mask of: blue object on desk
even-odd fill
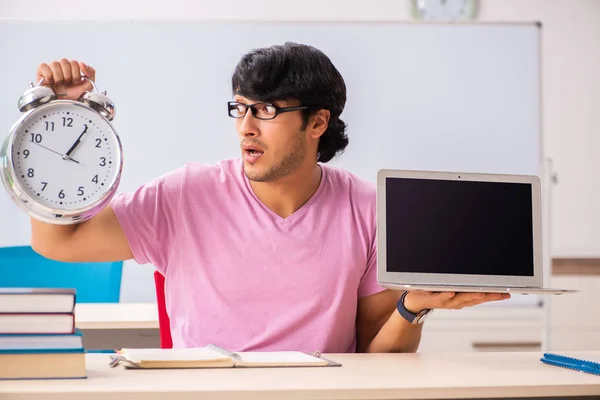
[[[544,353],[540,361],[546,364],[588,373],[598,375],[600,375],[600,360],[596,360],[577,358],[567,356],[555,353]]]
[[[48,259],[35,252],[30,246],[21,246],[17,247],[0,247],[0,287],[25,287],[48,288],[73,288],[77,290],[76,303],[110,303],[119,302],[122,271],[122,262],[80,263],[61,262]]]

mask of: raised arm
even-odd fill
[[[129,244],[112,207],[108,206],[91,219],[76,225],[57,225],[45,223],[32,218],[31,223],[32,232],[31,243],[32,247],[35,251],[48,258],[63,261],[75,261],[88,262],[125,260],[133,257]],[[78,98],[83,92],[91,89],[91,84],[87,81],[81,79],[81,72],[95,81],[95,70],[91,67],[74,60],[61,59],[53,62],[40,64],[37,69],[37,80],[44,78],[44,84],[53,86],[56,93],[67,94],[62,98],[74,100]]]
[[[89,220],[76,225],[57,225],[45,223],[31,218],[31,226],[32,230],[31,245],[34,250],[45,257],[56,260],[70,262],[101,262],[127,260],[133,257],[129,244],[116,216],[111,207],[108,206]]]

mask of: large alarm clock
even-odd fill
[[[114,105],[104,92],[100,92],[92,80],[82,77],[92,83],[93,90],[82,94],[78,100],[60,100],[53,89],[42,85],[43,79],[22,94],[18,102],[19,111],[24,113],[11,128],[3,143],[0,153],[0,171],[3,184],[14,202],[30,216],[43,222],[66,225],[81,222],[92,217],[105,207],[114,195],[120,182],[123,159],[121,141],[111,122],[116,114]]]

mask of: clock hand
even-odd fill
[[[65,156],[56,151],[49,148],[43,145],[34,142],[34,144],[54,153],[60,156],[61,156],[61,158],[65,159]],[[67,156],[66,160],[67,159],[68,159],[76,163],[80,164],[79,161]]]
[[[82,136],[85,134],[88,128],[87,124],[84,124],[84,128],[85,127],[83,131],[79,136],[75,142],[71,147],[66,153],[62,158],[66,160],[79,144],[81,141]]]

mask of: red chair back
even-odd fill
[[[160,348],[173,348],[170,326],[170,320],[166,308],[165,293],[164,289],[165,283],[165,278],[159,271],[155,271],[154,276],[156,291],[156,297],[158,309],[159,332],[160,342]]]

